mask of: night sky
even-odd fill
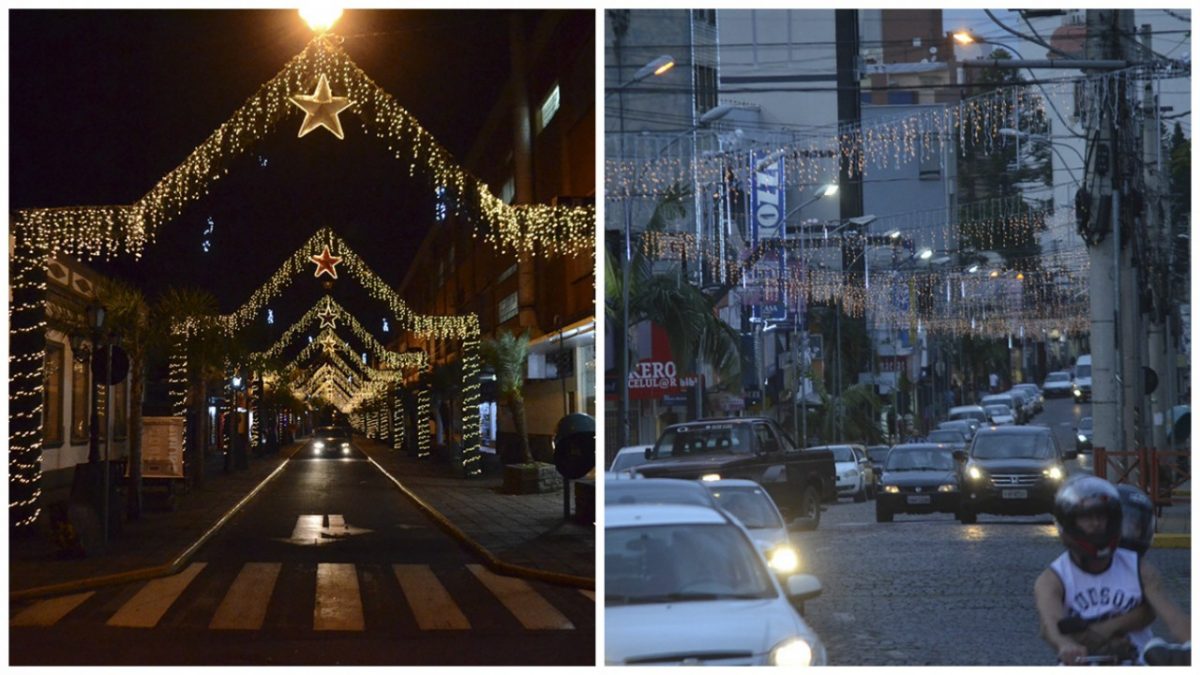
[[[230,11],[72,11],[10,10],[10,205],[11,209],[132,203],[145,194],[306,45],[314,35],[294,10]],[[390,155],[377,137],[365,133],[353,113],[342,112],[343,142],[322,128],[297,139],[303,113],[298,110],[231,166],[228,174],[179,216],[164,224],[140,261],[87,264],[142,287],[152,301],[167,286],[205,288],[217,296],[223,313],[238,309],[319,227],[330,226],[385,281],[397,288],[420,242],[433,222],[432,188],[423,177],[408,178],[407,166]],[[353,62],[411,113],[456,158],[464,158],[502,89],[509,67],[507,12],[348,10],[334,28]],[[311,274],[300,275],[278,300],[272,301],[275,337],[290,326],[325,293]],[[366,295],[350,275],[341,274],[332,295],[382,341],[395,335],[381,333],[384,306]],[[209,253],[201,250],[204,239],[212,241]]]

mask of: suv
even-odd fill
[[[981,428],[971,443],[966,466],[966,487],[959,519],[965,524],[975,523],[976,514],[983,512],[1004,515],[1033,515],[1051,512],[1055,493],[1068,473],[1063,461],[1076,459],[1077,451],[1061,451],[1050,428],[1038,426]]]
[[[1077,358],[1075,366],[1073,370],[1073,385],[1072,392],[1076,402],[1091,401],[1092,385],[1092,361],[1090,353],[1089,355],[1082,355]]]
[[[646,452],[647,463],[634,468],[636,472],[646,477],[716,480],[734,478],[753,480],[764,487],[788,522],[800,517],[806,520],[800,526],[816,528],[820,520],[821,502],[837,500],[833,454],[828,451],[799,449],[775,421],[767,418],[743,417],[701,420],[668,426],[653,447]]]

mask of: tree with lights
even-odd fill
[[[500,402],[508,408],[512,417],[521,452],[522,464],[533,464],[534,460],[530,448],[527,430],[523,391],[527,361],[529,352],[529,333],[527,329],[522,335],[502,331],[494,338],[485,339],[482,343],[480,351],[483,361],[495,370],[497,381],[497,395]]]

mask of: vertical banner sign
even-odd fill
[[[757,314],[764,321],[784,321],[787,317],[786,279],[787,275],[785,252],[777,245],[786,239],[784,175],[784,156],[764,163],[770,153],[762,150],[750,153],[752,183],[750,192],[751,200],[751,250],[755,252],[763,251],[750,271],[750,279],[761,292]]]

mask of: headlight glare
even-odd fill
[[[1080,443],[1088,442],[1087,441],[1087,437],[1081,434],[1077,434],[1077,438]]]
[[[974,466],[970,466],[967,471],[970,478],[974,480],[978,480],[982,479],[983,475],[982,471],[978,467]]]
[[[939,492],[954,492],[958,490],[957,485],[953,484],[941,484],[938,489]]]
[[[785,574],[791,574],[795,572],[799,569],[799,557],[794,548],[785,544],[777,547],[771,550],[768,555],[768,562],[771,568],[778,573]]]
[[[1043,474],[1053,480],[1061,480],[1063,477],[1063,473],[1059,466],[1053,466],[1043,472]]]
[[[812,662],[813,652],[811,645],[803,638],[789,638],[772,649],[770,656],[770,664],[776,666],[810,666]]]
[[[701,475],[701,481],[716,481],[721,480],[720,474],[716,473],[712,473],[708,474]]]
[[[884,485],[884,492],[894,494],[900,493],[900,488],[895,485]]]

